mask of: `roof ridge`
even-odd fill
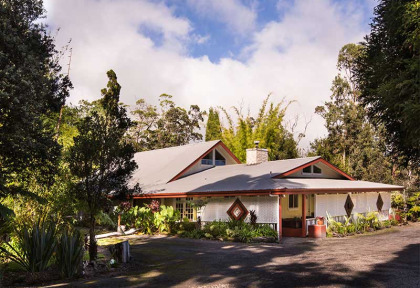
[[[183,147],[195,145],[197,145],[201,144],[214,142],[215,143],[220,141],[222,140],[210,140],[212,141],[207,141],[195,142],[182,145],[169,147],[162,148],[149,150],[137,152],[134,154],[140,153],[151,152],[155,151],[159,151],[173,149]]]

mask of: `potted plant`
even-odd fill
[[[324,225],[324,217],[320,216],[319,216],[317,217],[316,218],[316,224],[319,225]]]

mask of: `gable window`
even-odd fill
[[[179,211],[181,219],[186,218],[187,218],[192,221],[194,220],[194,209],[189,203],[189,201],[191,201],[194,199],[192,197],[189,197],[185,198],[176,198],[176,200],[175,209]]]
[[[226,165],[226,160],[216,149],[215,152],[215,165],[217,166],[221,166]]]
[[[322,172],[322,170],[318,167],[314,165],[313,168],[313,173],[317,174],[321,174]]]
[[[303,174],[322,174],[322,169],[314,165],[310,165],[312,166],[308,166],[302,169]]]
[[[308,167],[303,168],[303,173],[312,173],[312,166],[308,166]]]
[[[212,152],[212,151],[210,152],[205,156],[201,159],[201,164],[204,165],[213,165]]]
[[[293,209],[294,208],[298,208],[298,196],[300,195],[295,194],[297,195],[291,195],[287,196],[289,197],[289,208]]]

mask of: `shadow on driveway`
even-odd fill
[[[351,237],[343,239],[332,239],[312,241],[286,241],[281,244],[254,244],[250,245],[237,243],[183,239],[171,237],[145,237],[135,240],[131,246],[134,259],[134,269],[121,276],[105,278],[98,278],[72,283],[73,286],[119,287],[123,286],[142,287],[167,287],[171,286],[194,287],[314,287],[322,286],[345,287],[420,287],[420,225],[416,224],[409,227],[399,227],[397,233],[384,233],[372,236]]]

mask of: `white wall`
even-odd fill
[[[326,194],[322,195],[315,195],[315,216],[321,216],[326,217],[326,211],[332,216],[341,216],[346,215],[346,210],[345,212],[344,205],[348,194]],[[363,213],[371,211],[377,211],[376,203],[378,198],[378,192],[370,192],[368,193],[356,193],[350,194],[352,200],[354,205],[352,212],[352,214],[359,213]],[[391,194],[388,192],[380,192],[381,196],[384,203],[382,210],[388,210],[391,206]]]
[[[277,223],[278,215],[278,197],[262,196],[257,196],[253,197],[247,196],[239,196],[237,197],[231,197],[227,198],[221,197],[213,197],[205,201],[209,201],[206,206],[202,209],[201,218],[203,221],[224,220],[228,220],[229,218],[227,211],[237,198],[239,198],[249,212],[251,210],[256,210],[257,220],[258,223]],[[247,222],[250,219],[246,219]]]

